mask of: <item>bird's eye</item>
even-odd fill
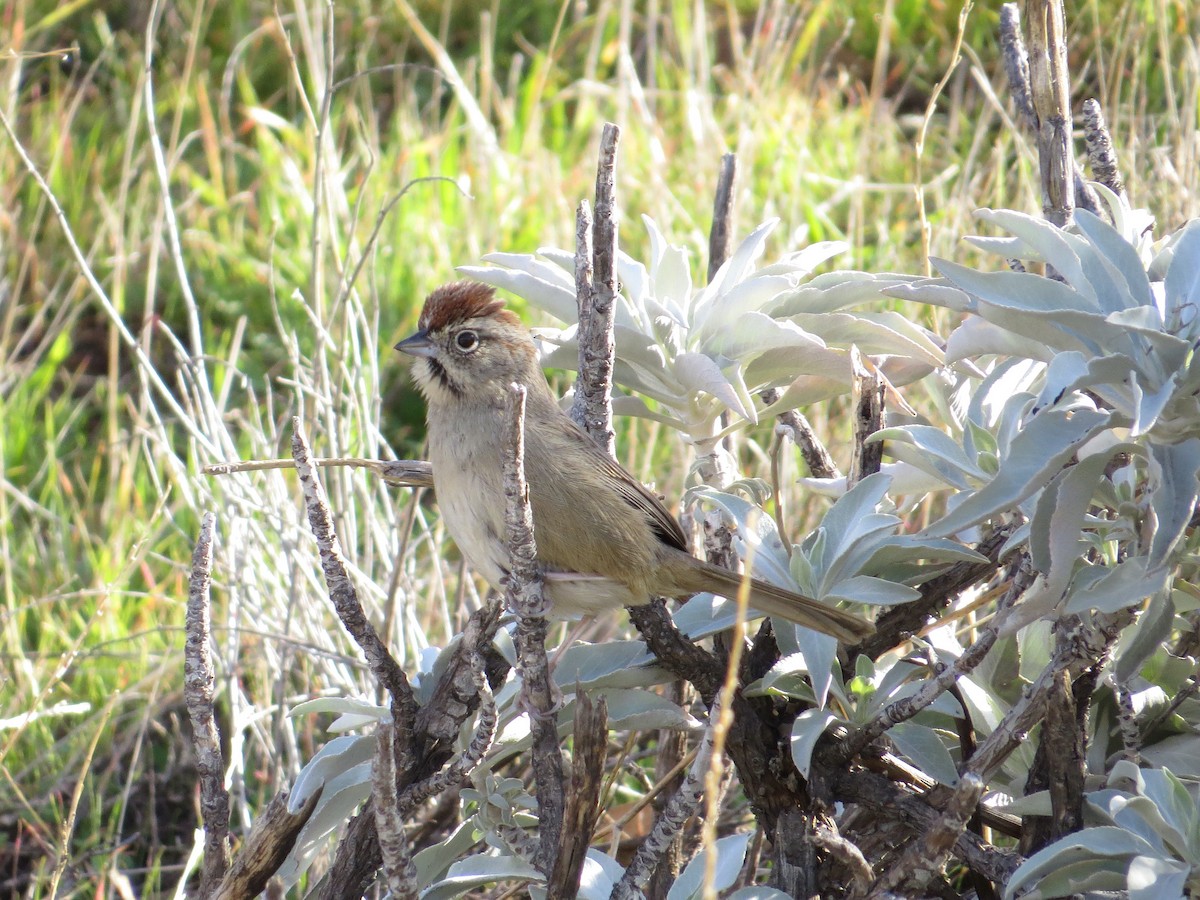
[[[476,332],[470,330],[466,330],[461,332],[456,336],[455,341],[459,349],[465,352],[470,352],[476,349],[479,344],[479,338]]]

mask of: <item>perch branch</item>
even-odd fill
[[[511,563],[506,585],[506,604],[517,619],[516,637],[517,667],[522,679],[522,700],[530,718],[533,737],[532,762],[538,797],[539,846],[534,865],[544,872],[550,873],[559,844],[564,815],[563,764],[557,733],[556,701],[552,691],[545,648],[547,603],[544,595],[542,573],[536,559],[535,535],[524,468],[524,425],[526,388],[514,383],[510,388],[510,415],[506,424],[505,445],[509,449],[504,460],[505,523]]]
[[[186,618],[185,673],[184,693],[193,733],[199,779],[201,813],[205,829],[204,855],[199,894],[201,898],[211,897],[227,871],[230,861],[229,822],[230,808],[229,796],[224,783],[224,767],[219,734],[214,715],[215,674],[211,654],[211,578],[215,515],[207,511],[202,518],[201,529],[193,554]]]

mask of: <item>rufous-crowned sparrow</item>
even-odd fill
[[[652,596],[681,597],[706,590],[733,599],[744,577],[691,556],[682,528],[655,495],[614,461],[560,409],[542,370],[531,334],[486,284],[459,281],[436,289],[425,301],[417,331],[395,347],[417,358],[412,371],[427,402],[428,443],[436,495],[445,524],[468,563],[494,587],[500,588],[509,563],[505,534],[501,436],[510,401],[509,385],[516,382],[526,386],[525,465],[539,563],[545,568],[545,589],[556,616],[588,614],[649,602]],[[872,633],[872,625],[854,615],[757,579],[749,579],[749,602],[755,609],[852,642]]]

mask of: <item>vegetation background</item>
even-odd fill
[[[203,510],[218,511],[217,628],[225,730],[241,758],[235,815],[244,817],[289,780],[324,739],[321,716],[291,722],[283,713],[298,697],[371,691],[354,651],[328,612],[293,479],[283,473],[199,474],[211,462],[286,455],[289,417],[304,415],[322,456],[419,456],[421,407],[389,347],[411,327],[424,293],[485,253],[572,246],[576,202],[591,195],[599,127],[606,119],[622,125],[618,167],[622,247],[638,258],[646,246],[641,214],[689,249],[700,280],[720,154],[738,154],[737,231],[780,216],[766,258],[815,240],[847,240],[840,267],[919,274],[926,271],[916,187],[921,185],[931,253],[971,263],[975,252],[959,243],[977,206],[1041,209],[1035,148],[1014,124],[997,59],[997,3],[977,3],[965,20],[963,61],[951,71],[960,7],[914,0],[766,2],[365,3],[181,2],[151,5],[9,0],[0,22],[0,460],[0,891],[32,895],[173,889],[196,827],[193,763],[181,714],[183,612],[189,555]],[[1183,0],[1087,0],[1067,4],[1075,101],[1101,100],[1134,203],[1152,209],[1164,233],[1196,214],[1200,171],[1200,8]],[[443,557],[435,511],[351,470],[328,476],[340,529],[373,611],[410,669],[427,647],[444,645],[476,598],[451,556]],[[651,424],[621,422],[618,452],[637,473],[678,497],[687,465]],[[835,406],[805,411],[835,451],[847,440]],[[813,501],[795,497],[793,531],[802,535]],[[751,441],[743,459],[763,465]]]

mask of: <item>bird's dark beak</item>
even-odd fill
[[[413,356],[422,357],[433,357],[436,353],[436,346],[430,339],[426,330],[420,330],[395,345],[394,349]]]

